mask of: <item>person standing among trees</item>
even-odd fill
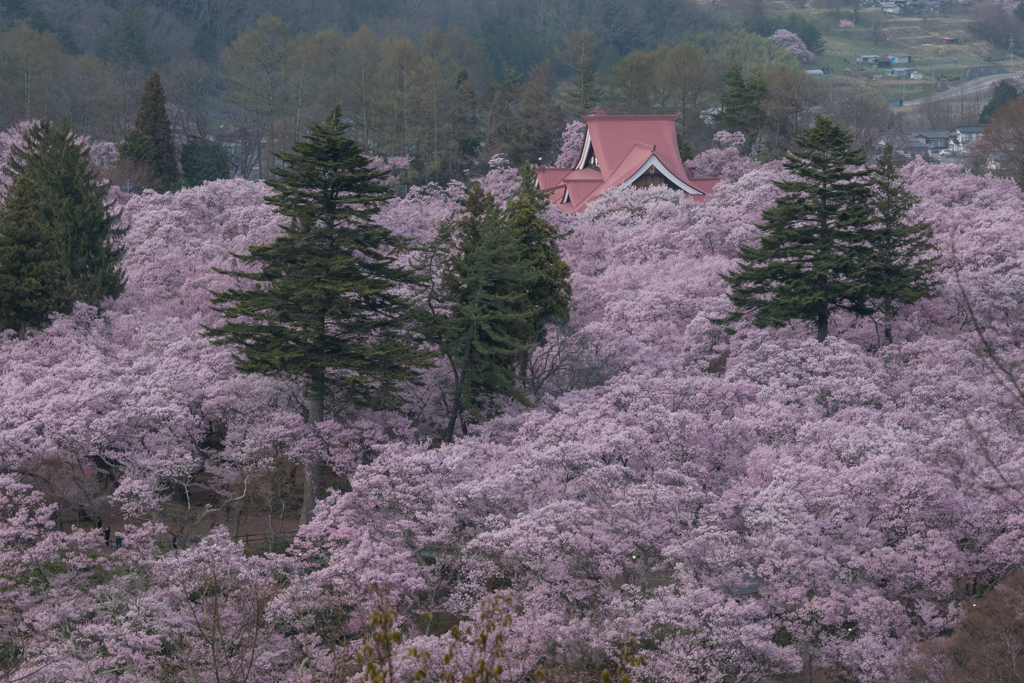
[[[796,138],[801,150],[788,154],[785,165],[798,179],[776,183],[786,194],[776,200],[776,205],[764,211],[760,247],[743,246],[739,253],[740,269],[723,276],[732,288],[728,296],[737,310],[724,320],[734,322],[752,312],[755,327],[782,327],[795,319],[814,323],[819,343],[827,339],[830,317],[839,310],[866,317],[882,310],[891,313],[895,304],[910,304],[931,294],[935,286],[929,281],[933,262],[921,253],[930,246],[923,237],[928,224],[902,225],[910,205],[889,160],[878,172],[862,167],[866,159],[860,150],[850,150],[853,136],[819,114],[814,126]]]
[[[257,271],[219,271],[256,283],[252,289],[234,289],[213,294],[213,307],[227,318],[221,327],[206,329],[214,344],[234,344],[240,349],[235,364],[241,372],[290,375],[305,382],[307,421],[314,425],[325,419],[325,400],[329,395],[347,405],[365,405],[376,396],[391,394],[398,384],[416,378],[416,369],[430,366],[433,355],[408,334],[412,307],[396,288],[416,284],[418,276],[412,271],[394,264],[406,242],[372,221],[392,192],[380,181],[386,174],[371,170],[357,143],[346,136],[348,128],[337,105],[323,123],[311,122],[307,135],[294,144],[292,153],[274,153],[283,165],[271,171],[277,178],[265,181],[277,193],[266,198],[288,222],[281,225],[285,233],[272,244],[250,247],[248,254],[236,255],[243,263],[255,266]],[[309,522],[322,477],[322,462],[303,463],[306,479],[300,523]]]

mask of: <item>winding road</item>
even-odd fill
[[[904,107],[915,106],[930,102],[954,99],[958,99],[963,96],[969,96],[986,90],[1003,80],[1012,79],[1018,82],[1024,81],[1024,72],[1018,72],[979,77],[958,86],[952,87],[947,90],[932,94],[927,97],[902,103]]]

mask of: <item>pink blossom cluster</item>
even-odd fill
[[[218,320],[208,293],[235,284],[211,269],[237,267],[234,255],[280,234],[263,185],[235,178],[169,194],[122,196],[127,292],[100,312],[84,305],[24,340],[0,340],[0,616],[0,631],[18,644],[17,674],[42,680],[160,681],[173,671],[206,680],[328,681],[355,666],[354,649],[338,644],[358,636],[374,609],[393,608],[409,645],[433,654],[427,666],[401,649],[394,662],[397,678],[412,680],[417,669],[440,681],[452,638],[424,628],[423,612],[466,624],[478,618],[480,601],[498,592],[515,605],[505,632],[506,670],[519,678],[546,662],[578,667],[612,658],[635,637],[647,663],[630,669],[637,681],[762,680],[800,672],[809,662],[851,680],[892,680],[906,652],[957,624],[961,601],[973,584],[992,584],[1024,561],[1023,454],[1018,441],[1024,405],[982,351],[974,320],[1006,368],[1021,367],[1024,316],[1024,198],[1012,181],[966,175],[952,167],[913,162],[902,173],[919,202],[911,218],[931,222],[942,284],[937,297],[899,312],[888,346],[874,321],[840,317],[824,345],[801,323],[773,331],[714,323],[731,310],[721,275],[735,268],[740,247],[758,243],[760,214],[778,198],[786,170],[740,157],[729,134],[689,166],[725,178],[702,204],[664,187],[606,193],[577,218],[550,211],[573,274],[573,315],[530,360],[531,409],[495,403],[492,414],[451,445],[431,443],[451,379],[438,367],[404,390],[401,412],[350,411],[311,429],[299,415],[301,388],[282,378],[238,375],[228,348],[211,346],[200,333]],[[246,554],[221,526],[189,547],[159,548],[176,528],[167,501],[201,480],[227,499],[245,495],[281,461],[300,463],[323,459],[347,484],[329,493],[286,553]],[[464,202],[465,186],[415,188],[388,203],[379,222],[424,245]],[[98,535],[56,523],[102,504],[116,507],[130,520],[123,549],[107,550]],[[498,160],[484,181],[494,192],[511,193],[516,172]]]
[[[726,131],[720,131],[715,134],[714,139],[719,146],[705,151],[697,155],[694,159],[684,162],[687,172],[694,178],[721,178],[731,181],[735,181],[758,168],[760,164],[754,159],[741,155],[738,148],[745,143],[745,135],[741,132],[730,133]]]
[[[571,168],[576,164],[582,152],[586,137],[587,127],[585,122],[575,120],[568,123],[562,134],[562,141],[559,155],[554,164],[555,167],[562,168]]]
[[[799,36],[792,32],[785,29],[778,29],[768,38],[772,41],[785,50],[791,53],[801,62],[807,62],[814,56]]]
[[[841,28],[854,28],[856,24],[852,21],[843,19],[844,20],[840,20],[839,24]]]

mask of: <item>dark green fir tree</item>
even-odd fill
[[[0,324],[3,328],[16,330],[20,338],[24,339],[29,327],[40,327],[46,323],[50,314],[56,312],[70,312],[74,299],[69,283],[70,277],[66,255],[66,243],[59,231],[40,218],[41,206],[39,187],[30,177],[22,176],[15,179],[9,189],[3,208],[0,212]]]
[[[852,136],[823,116],[817,114],[814,126],[796,138],[801,150],[788,154],[784,166],[798,178],[775,183],[786,194],[776,200],[776,205],[762,212],[760,247],[742,246],[739,256],[739,270],[723,276],[732,288],[729,297],[737,310],[728,320],[736,321],[751,312],[757,327],[783,327],[792,320],[808,321],[816,327],[818,342],[826,339],[832,314],[840,310],[863,316],[874,314],[881,289],[871,281],[879,266],[874,242],[871,171],[863,168],[865,158],[860,150],[851,150]]]
[[[385,174],[372,170],[356,142],[348,138],[340,107],[336,107],[323,123],[314,122],[291,152],[276,154],[282,165],[272,172],[278,177],[266,182],[277,192],[266,199],[288,221],[282,224],[285,234],[271,244],[253,247],[238,259],[255,268],[255,272],[233,271],[228,273],[252,282],[255,287],[215,293],[214,308],[225,315],[226,323],[206,333],[217,343],[237,346],[236,365],[244,373],[285,374],[303,380],[307,398],[307,421],[317,423],[324,419],[325,399],[331,396],[343,405],[364,405],[393,394],[398,384],[416,379],[416,369],[431,365],[433,356],[407,334],[412,308],[397,288],[417,283],[417,274],[395,263],[406,243],[373,221],[381,206],[391,195],[390,187],[380,182]],[[303,524],[309,520],[322,477],[322,463],[306,463],[306,490],[301,515]]]
[[[478,186],[471,189],[462,218],[446,227],[428,254],[447,253],[438,298],[429,305],[436,311],[432,326],[433,335],[452,372],[453,382],[447,401],[447,419],[443,439],[451,442],[458,423],[466,433],[466,423],[478,417],[495,397],[507,397],[528,406],[528,392],[523,388],[532,351],[546,343],[544,332],[547,324],[567,322],[571,294],[569,268],[561,258],[555,229],[538,215],[547,201],[534,189],[532,166],[520,168],[521,184],[518,195],[509,200],[504,208]]]
[[[77,142],[66,118],[58,127],[45,119],[34,125],[24,134],[24,145],[13,147],[9,164],[17,185],[19,181],[31,182],[38,199],[36,207],[38,221],[47,225],[62,243],[62,254],[68,268],[70,293],[75,300],[98,306],[108,297],[115,298],[124,290],[123,274],[118,267],[122,254],[114,245],[118,215],[106,201],[107,186],[89,165],[89,154],[83,143]]]
[[[1020,95],[1019,91],[1008,81],[1000,81],[993,90],[993,95],[983,108],[979,116],[979,124],[986,125],[990,124],[997,109],[1009,103],[1017,100]]]
[[[745,78],[742,74],[742,65],[734,61],[725,72],[724,79],[726,89],[721,96],[721,111],[715,116],[717,125],[730,132],[742,132],[746,135],[748,147],[751,144],[760,122],[760,103],[766,92],[766,87],[759,73],[755,73]]]
[[[223,146],[214,141],[203,138],[193,137],[182,145],[181,154],[182,180],[185,187],[192,187],[200,185],[205,181],[211,180],[225,179],[231,177],[231,168],[229,158]]]
[[[153,140],[148,136],[137,129],[133,128],[128,130],[122,142],[117,144],[119,161],[126,162],[149,169],[153,167],[154,153]]]
[[[892,145],[887,145],[874,170],[873,204],[878,218],[871,238],[875,253],[874,265],[867,274],[872,290],[872,306],[881,313],[884,344],[892,343],[892,325],[900,306],[911,304],[934,295],[936,287],[934,269],[939,257],[931,240],[931,225],[926,222],[908,223],[908,213],[919,201],[906,187],[892,158],[893,150]]]
[[[152,170],[156,189],[165,190],[173,188],[179,180],[178,162],[169,119],[166,110],[165,95],[158,72],[154,69],[146,81],[133,128],[148,137],[152,142],[153,151]]]

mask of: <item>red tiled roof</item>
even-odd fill
[[[683,190],[699,201],[712,190],[718,179],[694,179],[689,177],[679,154],[675,125],[679,115],[640,116],[612,116],[596,110],[593,115],[582,117],[588,126],[587,141],[575,167],[582,165],[592,149],[598,168],[568,169],[541,168],[538,172],[538,184],[541,189],[548,190],[564,184],[568,189],[569,203],[560,203],[562,199],[552,192],[551,198],[565,213],[578,213],[596,197],[627,182],[650,162],[658,165],[683,186]]]

